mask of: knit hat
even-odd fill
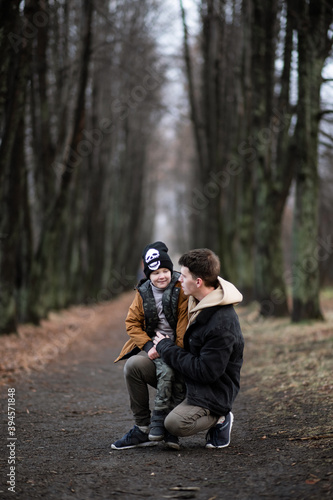
[[[166,245],[160,241],[147,245],[144,249],[142,255],[144,267],[144,272],[147,278],[149,279],[151,272],[159,269],[160,268],[166,268],[173,272],[173,264],[168,254],[168,249]]]

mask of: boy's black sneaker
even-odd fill
[[[161,441],[164,439],[165,433],[164,423],[165,417],[166,417],[168,412],[164,410],[154,410],[152,416],[150,426],[149,434],[148,436],[150,441]]]
[[[164,441],[167,446],[172,449],[179,450],[180,448],[179,439],[178,437],[171,434],[166,431],[165,434]]]
[[[148,433],[141,431],[138,426],[134,425],[135,426],[122,437],[122,438],[111,444],[111,448],[117,450],[134,448],[138,447],[153,446],[158,443],[154,442],[148,440]]]
[[[218,424],[209,429],[206,435],[206,448],[222,448],[227,447],[230,443],[230,438],[234,417],[232,412],[230,412],[226,415],[224,423]]]

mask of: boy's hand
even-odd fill
[[[166,338],[170,338],[168,335],[164,335],[159,332],[156,332],[156,335],[153,341],[154,342],[154,346],[155,346],[162,340]]]
[[[152,360],[153,360],[160,357],[157,351],[156,352],[156,348],[155,346],[153,347],[149,350],[147,354],[148,354],[148,357]]]

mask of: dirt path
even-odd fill
[[[325,324],[309,325],[302,328],[290,327],[287,320],[255,323],[249,310],[239,309],[247,345],[241,392],[234,407],[235,421],[230,446],[224,450],[206,450],[204,434],[182,439],[180,451],[168,450],[161,444],[152,448],[122,451],[110,450],[110,443],[124,434],[133,424],[123,378],[123,363],[112,364],[125,338],[124,319],[132,294],[128,294],[96,310],[92,324],[71,342],[41,370],[17,376],[15,370],[1,387],[2,419],[0,499],[88,499],[193,498],[199,500],[313,499],[332,498],[332,359],[333,317]],[[8,388],[15,388],[16,440],[9,438],[6,419]],[[10,459],[15,461],[14,493],[9,490]]]

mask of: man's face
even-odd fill
[[[171,272],[169,269],[165,268],[161,268],[157,270],[150,273],[150,279],[152,283],[155,287],[156,287],[160,289],[164,289],[168,286],[171,281]]]
[[[197,279],[194,279],[192,275],[187,267],[182,266],[181,269],[181,275],[179,279],[180,282],[185,295],[192,295],[195,297],[198,290],[197,281]]]

